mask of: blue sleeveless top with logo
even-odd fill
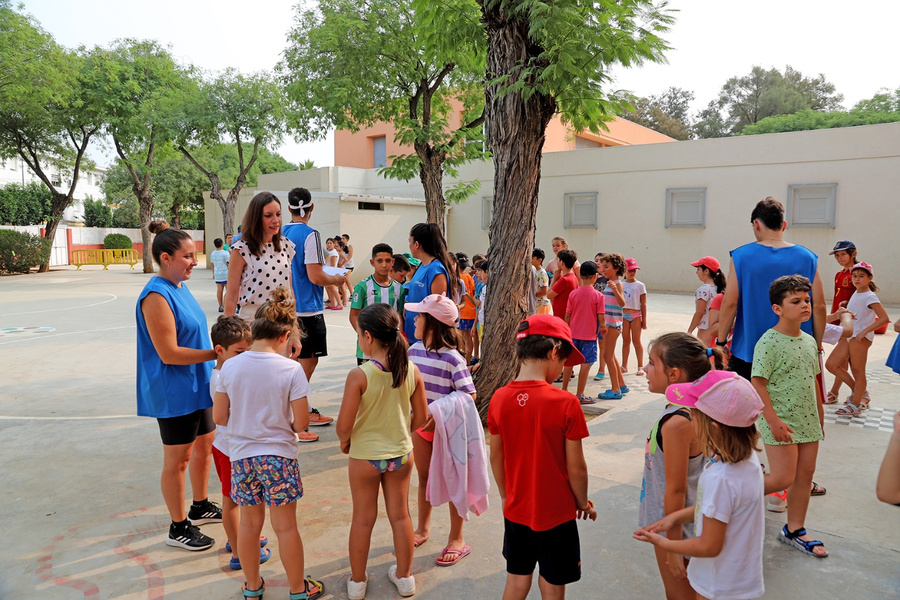
[[[404,298],[404,306],[409,303],[417,303],[422,301],[426,297],[431,294],[432,283],[435,277],[439,275],[444,275],[449,285],[449,277],[446,269],[442,263],[435,258],[427,265],[421,265],[417,270],[411,281],[407,285],[407,292]],[[419,340],[414,336],[415,328],[414,319],[417,313],[406,310],[405,324],[404,331],[407,336],[410,345]]]
[[[309,279],[306,267],[306,251],[305,247],[307,239],[310,235],[315,235],[319,255],[318,259],[319,264],[324,264],[325,260],[320,241],[318,232],[307,224],[298,222],[292,222],[284,225],[281,233],[296,245],[296,253],[292,261],[292,283],[297,313],[321,313],[325,310],[323,296],[324,288],[313,283]]]

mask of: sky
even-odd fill
[[[894,69],[883,70],[877,65],[889,65],[895,49],[896,24],[900,21],[900,3],[878,3],[877,11],[849,10],[847,3],[833,0],[757,0],[751,3],[722,0],[670,0],[669,7],[677,10],[675,24],[665,37],[672,49],[666,53],[667,63],[615,70],[615,87],[643,96],[658,93],[673,85],[695,92],[694,111],[704,108],[729,77],[747,74],[754,65],[782,70],[788,64],[808,77],[822,73],[844,96],[845,109],[885,88],[900,88],[900,77]],[[58,42],[67,47],[106,45],[118,38],[154,39],[169,47],[178,60],[212,72],[231,67],[247,72],[271,69],[278,62],[294,20],[296,0],[217,0],[156,0],[152,3],[130,0],[23,0],[24,6]],[[277,150],[294,164],[311,158],[319,167],[333,165],[333,138],[299,144],[289,139]]]

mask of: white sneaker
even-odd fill
[[[389,568],[389,578],[397,588],[401,597],[409,597],[414,595],[416,590],[415,580],[413,575],[403,578],[398,578],[396,574],[397,566],[394,565]]]
[[[352,580],[352,574],[347,581],[347,591],[349,600],[364,600],[367,588],[367,573],[366,578],[363,582],[356,582]]]
[[[766,496],[766,509],[771,512],[781,513],[786,511],[787,509],[786,491],[783,491],[770,494]]]

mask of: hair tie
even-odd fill
[[[706,349],[707,356],[709,357],[713,357],[714,353],[713,349],[710,347]]]
[[[398,327],[395,327],[394,330],[399,333],[402,330]]]

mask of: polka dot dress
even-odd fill
[[[275,250],[274,245],[270,242],[264,246],[261,256],[252,255],[243,239],[233,244],[232,248],[240,253],[246,264],[242,274],[239,295],[239,303],[241,307],[241,316],[252,320],[255,311],[255,307],[263,305],[269,297],[271,291],[282,285],[290,289],[291,263],[295,253],[295,244],[282,236],[281,243],[282,248],[280,252]]]

